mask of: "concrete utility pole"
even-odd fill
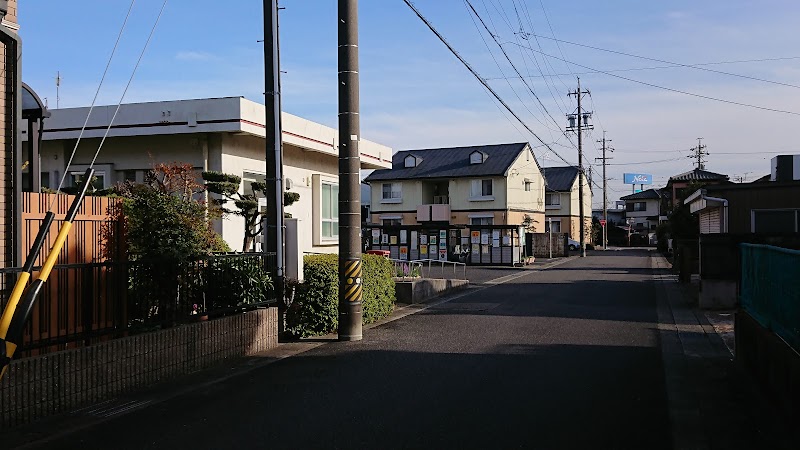
[[[283,158],[281,112],[279,45],[278,14],[278,0],[264,0],[264,53],[265,67],[266,149],[266,165],[267,225],[262,250],[265,254],[269,252],[276,252],[276,276],[275,285],[279,311],[279,333],[284,331],[285,297],[284,221],[283,172]]]
[[[606,170],[607,160],[614,159],[606,156],[606,150],[613,152],[613,148],[607,147],[607,142],[611,142],[611,139],[606,140],[604,129],[602,141],[601,139],[596,142],[602,142],[602,148],[603,154],[602,158],[594,158],[602,160],[603,168],[603,209],[604,225],[602,226],[603,240],[603,246],[604,252],[607,248],[607,233],[608,219],[607,208],[608,204],[607,199],[607,177]]]
[[[362,339],[362,274],[360,178],[360,162],[359,147],[360,131],[359,108],[358,0],[338,0],[338,44],[339,136],[339,299],[338,340],[343,341],[356,341]]]
[[[569,115],[570,121],[570,126],[566,129],[569,131],[576,131],[578,138],[578,158],[579,180],[579,220],[580,248],[581,246],[580,257],[586,257],[585,233],[585,229],[584,182],[584,177],[582,145],[582,133],[583,129],[593,129],[593,126],[584,124],[591,115],[591,112],[583,112],[581,101],[584,94],[590,94],[588,90],[582,91],[580,85],[580,80],[578,77],[578,87],[576,91],[567,93],[570,96],[575,95],[577,98],[577,128],[571,125],[574,121],[575,115]]]
[[[704,151],[707,147],[701,143],[702,137],[698,139],[698,146],[691,149],[693,154],[687,157],[697,160],[697,168],[703,170],[704,168],[704,163],[706,162],[705,157],[709,155],[709,153]]]

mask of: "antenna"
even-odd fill
[[[60,88],[61,82],[60,71],[57,72],[56,83],[56,88],[57,92],[56,99],[56,109],[59,109],[60,105]]]

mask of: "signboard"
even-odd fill
[[[624,184],[634,184],[651,185],[654,177],[650,174],[630,173],[624,173]]]
[[[440,249],[439,252],[439,260],[442,261],[446,261],[447,259],[447,250],[445,249]]]
[[[428,253],[428,245],[424,244],[420,244],[420,254],[423,255],[427,255]]]
[[[400,260],[408,260],[408,248],[409,247],[401,246],[399,250],[400,250]]]
[[[604,219],[600,219],[599,221],[601,225],[601,226],[605,227],[606,225],[606,220]]]
[[[480,244],[480,231],[472,231],[471,234],[471,244]]]

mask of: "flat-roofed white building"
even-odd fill
[[[192,164],[197,171],[218,171],[242,176],[242,189],[250,188],[248,182],[265,179],[265,105],[238,97],[204,99],[122,104],[95,166],[99,184],[106,188],[125,180],[143,181],[146,173],[157,163],[182,162]],[[282,117],[285,185],[289,191],[300,193],[300,200],[285,210],[298,220],[300,252],[338,252],[338,133],[335,129],[283,112]],[[55,188],[64,170],[90,109],[84,108],[55,109],[45,124],[44,140],[40,153],[41,186]],[[93,111],[68,174],[66,185],[70,186],[87,168],[115,111],[116,106],[97,106]],[[360,143],[361,169],[382,169],[391,167],[392,151],[390,147],[362,139]],[[244,223],[241,217],[231,216],[214,225],[232,249],[242,250]]]

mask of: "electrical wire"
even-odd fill
[[[81,129],[61,179],[55,192],[60,191],[64,183],[69,172],[68,170],[72,163],[94,108],[115,54],[120,42],[129,19],[136,0],[132,0],[122,25],[119,32],[105,68],[99,84],[92,101],[84,123]],[[56,199],[55,195],[49,206],[49,210],[52,210]]]
[[[695,93],[672,88],[662,86],[642,81],[603,71],[584,65],[571,61],[566,61],[573,65],[587,69],[596,71],[603,74],[635,83],[655,88],[713,101],[761,110],[786,114],[800,116],[799,112],[777,109],[739,102]],[[544,53],[541,53],[546,56],[557,59],[562,60],[562,58]],[[507,43],[514,45],[521,45],[510,41]],[[530,48],[534,51],[538,51],[537,50]]]
[[[125,88],[116,107],[114,114],[109,122],[109,124],[97,149],[91,162],[90,167],[94,166],[97,158],[108,136],[114,121],[120,109],[126,95],[129,89],[146,51],[150,43],[168,2],[168,0],[164,0],[158,15],[144,45]]]
[[[415,14],[437,37],[448,49],[470,72],[495,98],[499,102],[503,105],[520,124],[543,145],[549,149],[556,156],[567,164],[570,163],[556,152],[535,133],[510,107],[472,67],[447,41],[425,17],[421,13],[410,0],[402,0]]]
[[[689,68],[741,78],[772,84],[800,89],[800,85],[797,85],[759,78],[745,75],[722,71],[711,69],[697,65],[693,65],[680,63],[628,53],[620,51],[608,49],[564,40],[560,39],[541,36],[544,39],[550,39],[568,44],[596,50],[630,57],[673,65],[677,67]]]

